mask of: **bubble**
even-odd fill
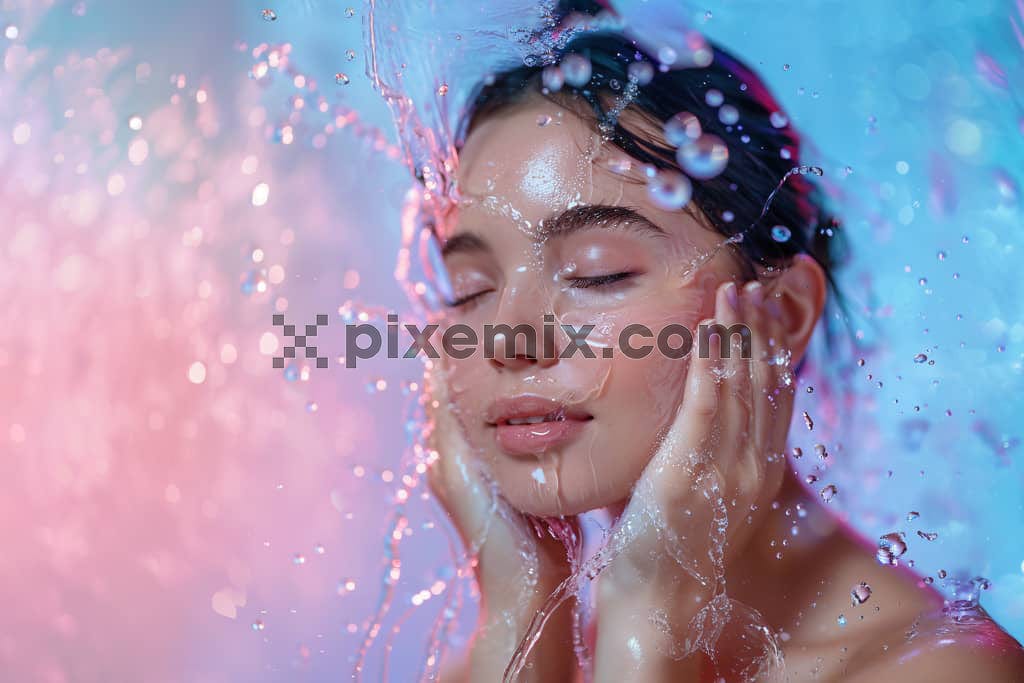
[[[719,119],[723,124],[732,125],[738,122],[739,114],[738,110],[733,105],[723,105],[719,110],[718,115]]]
[[[705,94],[705,103],[712,107],[719,107],[724,101],[724,96],[718,89],[709,89]]]
[[[720,174],[727,165],[729,153],[726,145],[719,137],[709,134],[703,134],[699,138],[680,147],[677,151],[677,160],[686,173],[695,178],[704,180],[712,178]]]
[[[640,86],[646,85],[653,80],[654,74],[654,68],[649,62],[643,61],[631,62],[627,70],[628,79]]]
[[[929,541],[933,541],[938,538],[938,534],[933,532],[925,532],[918,529],[917,534],[920,538]]]
[[[825,503],[830,502],[838,492],[838,488],[833,484],[829,484],[822,488],[820,492],[820,496]]]
[[[266,21],[275,21],[277,18],[276,12],[271,9],[263,9],[261,13],[262,18]]]
[[[680,112],[665,122],[663,130],[667,142],[672,145],[677,147],[694,141],[700,138],[702,131],[700,123],[696,116],[688,112]]]
[[[678,54],[676,50],[666,44],[657,49],[657,56],[659,63],[666,66],[670,66],[676,62],[678,58]]]
[[[862,581],[851,589],[851,602],[853,606],[864,604],[870,597],[872,593],[872,589],[867,583]]]
[[[783,243],[788,242],[792,235],[791,231],[787,226],[781,225],[774,225],[771,230],[771,236],[776,242]]]
[[[686,176],[671,170],[660,170],[647,182],[648,196],[660,207],[670,210],[681,209],[689,202],[692,194],[692,184]]]
[[[775,128],[781,128],[785,127],[788,123],[788,117],[781,112],[776,111],[771,114],[769,118],[771,125]]]
[[[340,85],[347,85],[350,83],[350,79],[348,75],[342,72],[337,72],[335,75],[335,82]]]
[[[557,66],[548,66],[543,69],[542,74],[542,86],[552,92],[557,92],[561,89],[565,82],[565,77],[561,68]]]
[[[584,87],[589,81],[592,74],[592,65],[589,59],[582,55],[576,54],[569,54],[561,61],[561,67],[565,82],[574,87]]]

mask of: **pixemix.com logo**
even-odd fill
[[[728,327],[718,323],[697,325],[696,333],[683,324],[668,324],[655,331],[643,324],[628,324],[618,331],[614,344],[590,342],[595,325],[575,326],[556,322],[554,315],[545,315],[538,341],[538,329],[533,325],[484,324],[480,331],[465,324],[454,324],[441,329],[440,324],[426,324],[421,327],[410,323],[400,324],[398,314],[387,314],[384,334],[376,325],[369,323],[347,323],[344,328],[345,346],[344,364],[347,368],[356,368],[359,360],[375,358],[383,352],[390,359],[411,359],[422,353],[432,359],[439,359],[442,352],[453,359],[466,359],[478,352],[486,359],[510,360],[523,356],[536,359],[600,358],[609,359],[620,356],[632,359],[642,359],[656,352],[669,359],[682,359],[696,349],[701,358],[709,358],[713,338],[717,339],[719,356],[731,358],[732,338],[738,335],[741,358],[751,359],[751,331],[745,324],[735,324]],[[314,323],[301,326],[286,324],[284,314],[274,314],[272,320],[293,343],[283,346],[282,355],[273,357],[273,368],[284,368],[288,359],[295,359],[299,349],[303,349],[303,358],[315,361],[316,368],[328,368],[329,361],[316,344],[318,330],[329,325],[329,315],[317,314]],[[404,350],[400,350],[400,337],[403,330],[411,338]],[[560,329],[566,341],[556,346],[556,335]],[[495,354],[496,347],[503,349],[500,356]]]

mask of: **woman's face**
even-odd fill
[[[624,173],[627,158],[582,120],[555,104],[540,99],[484,121],[472,132],[459,157],[457,208],[440,231],[453,297],[445,322],[473,327],[481,344],[468,358],[447,357],[450,397],[465,434],[509,502],[519,510],[539,516],[569,515],[625,501],[680,403],[689,357],[671,358],[656,346],[657,336],[667,325],[684,325],[697,341],[697,323],[712,314],[715,287],[740,273],[737,260],[726,248],[696,268],[691,263],[713,252],[724,239],[684,211],[663,209],[650,198],[637,161]],[[626,357],[619,335],[629,325],[645,325],[653,337],[632,336],[629,343],[633,348],[654,347],[644,358]],[[484,357],[485,325],[521,326],[522,335],[494,332],[493,358]],[[565,352],[575,343],[562,326],[594,326],[585,339],[589,351]],[[528,348],[525,332],[535,333],[535,349]],[[667,339],[673,348],[684,343],[680,335]],[[554,344],[545,349],[545,326]]]

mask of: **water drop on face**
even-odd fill
[[[589,81],[592,74],[592,66],[590,60],[583,55],[575,54],[569,54],[561,61],[561,69],[564,76],[565,82],[574,87],[584,87]]]
[[[646,85],[653,80],[654,74],[654,68],[649,62],[643,61],[637,61],[630,64],[627,70],[627,75],[630,81],[634,82],[640,86]]]
[[[263,9],[261,13],[262,18],[266,21],[276,21],[277,17],[276,13],[271,9]]]
[[[870,586],[865,582],[861,582],[851,589],[851,602],[853,606],[864,604],[870,597],[872,593]]]
[[[705,103],[712,107],[718,107],[724,102],[724,96],[718,89],[709,89],[705,94]]]
[[[688,112],[680,112],[665,122],[663,130],[667,142],[672,145],[678,147],[692,142],[700,138],[702,131],[700,123],[696,116]]]
[[[726,125],[733,125],[738,122],[739,116],[738,110],[733,105],[723,105],[719,110],[718,115],[721,122]]]
[[[671,170],[660,170],[647,184],[648,195],[657,205],[665,209],[672,210],[680,209],[688,203],[692,195],[692,184],[686,176]]]
[[[820,494],[821,497],[824,502],[830,502],[838,492],[838,488],[833,484],[830,484],[821,489]]]
[[[773,127],[778,129],[785,127],[788,123],[788,117],[781,112],[773,112],[770,116],[770,122]]]
[[[345,73],[339,72],[335,74],[335,80],[337,84],[342,85],[348,85],[350,82],[350,78]]]
[[[728,148],[724,142],[716,136],[709,134],[703,134],[696,140],[679,147],[676,157],[678,162],[685,172],[694,178],[705,180],[719,175],[727,165],[729,154]]]
[[[552,92],[556,92],[560,91],[565,82],[565,78],[562,69],[557,66],[546,66],[542,72],[542,86]]]
[[[790,229],[786,226],[782,225],[774,225],[771,230],[771,235],[774,241],[781,243],[784,243],[790,240],[792,234]]]

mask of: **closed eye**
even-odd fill
[[[636,272],[621,272],[605,275],[589,277],[571,277],[567,279],[573,288],[588,288],[605,286],[619,282],[636,275]]]
[[[457,308],[462,307],[482,296],[493,291],[492,289],[485,289],[459,298],[452,301],[445,302],[446,307]]]

